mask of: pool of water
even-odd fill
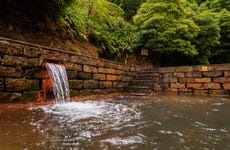
[[[93,100],[79,101],[60,104],[55,104],[44,106],[40,106],[18,109],[9,108],[0,110],[0,150],[76,150],[80,149],[93,150],[107,149],[111,150],[122,149],[145,149],[162,150],[166,149],[175,150],[181,149],[186,150],[202,149],[200,150],[213,149],[230,149],[230,98],[193,97],[185,96],[163,96],[139,97],[120,96],[118,97],[100,100]]]

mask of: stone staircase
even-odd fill
[[[135,77],[133,81],[130,81],[129,85],[125,88],[125,91],[129,93],[138,94],[136,95],[150,94],[155,92],[159,92],[161,89],[160,83],[161,79],[161,76],[157,68],[152,68],[154,69],[145,69],[139,72],[136,77]]]

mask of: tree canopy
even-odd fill
[[[134,17],[134,23],[137,27],[135,39],[133,44],[137,49],[142,47],[147,48],[156,56],[160,55],[162,60],[165,60],[164,57],[169,58],[166,65],[202,64],[213,63],[217,62],[214,56],[222,57],[225,52],[229,53],[229,47],[222,48],[222,50],[219,50],[222,46],[227,44],[226,40],[221,40],[225,37],[229,40],[226,36],[228,35],[226,29],[230,23],[226,16],[222,21],[220,11],[225,10],[225,15],[229,12],[224,4],[226,4],[230,1],[208,1],[182,0],[147,0],[139,9]],[[222,61],[218,62],[230,62],[229,57]],[[221,27],[224,22],[225,28]]]
[[[196,25],[192,19],[188,17],[188,10],[185,5],[185,2],[181,1],[161,0],[149,0],[145,3],[144,3],[138,11],[136,16],[134,18],[134,23],[137,27],[138,25],[137,32],[135,41],[138,46],[147,48],[155,52],[165,53],[172,52],[176,52],[181,53],[187,55],[196,55],[197,51],[191,41],[195,37],[196,37],[199,31],[199,27]]]
[[[121,7],[124,11],[124,18],[129,21],[133,19],[131,18],[135,15],[141,4],[145,2],[147,0],[109,0],[109,1],[114,3]]]

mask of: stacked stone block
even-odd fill
[[[201,66],[169,67],[161,68],[159,69],[162,76],[162,88],[163,88],[165,92],[174,92],[179,94],[200,95],[222,96],[227,96],[229,95],[230,87],[230,64],[217,64],[215,65]]]
[[[118,63],[102,59],[94,58],[80,55],[73,52],[54,49],[34,44],[4,38],[0,37],[0,102],[25,101],[45,100],[44,93],[44,84],[50,84],[50,79],[44,66],[44,62],[54,62],[63,64],[66,68],[70,86],[70,92],[72,96],[102,92],[119,92],[124,90],[134,78],[143,68],[133,67]],[[159,89],[165,92],[192,95],[229,96],[230,91],[230,64],[216,64],[218,65],[198,66],[168,67],[160,68],[158,72],[160,79],[156,83],[158,86],[161,81]]]
[[[43,100],[45,99],[44,95],[43,90],[44,83],[48,83],[50,79],[47,73],[47,71],[44,65],[45,62],[49,62],[62,63],[66,68],[69,81],[70,87],[71,96],[80,95],[83,93],[89,94],[94,93],[100,91],[115,92],[120,91],[132,80],[139,68],[135,68],[118,63],[109,61],[102,59],[95,58],[79,55],[73,52],[66,51],[54,49],[20,41],[13,40],[4,38],[0,38],[0,102],[20,101],[20,100],[24,101],[29,100],[27,101]]]

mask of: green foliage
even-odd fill
[[[230,0],[208,0],[200,5],[203,7],[206,7],[213,12],[217,13],[216,14],[219,18],[220,37],[220,41],[219,39],[220,44],[216,46],[215,47],[215,51],[212,51],[212,55],[210,58],[210,62],[213,63],[225,63],[230,62],[230,50],[229,37],[230,31],[229,33],[230,27],[230,13],[229,15],[230,7]]]
[[[101,57],[109,59],[113,59],[117,57],[118,56],[122,55],[122,53],[127,53],[131,51],[131,47],[129,45],[130,41],[130,25],[126,23],[118,22],[113,22],[115,23],[111,25],[113,26],[109,26],[105,25],[105,24],[91,27],[91,33],[89,37],[91,41],[95,43],[99,47],[101,47]]]
[[[194,38],[193,42],[196,46],[197,51],[198,49],[199,54],[196,60],[196,63],[201,64],[207,64],[208,62],[208,58],[212,56],[215,51],[215,46],[216,46],[220,43],[219,41],[220,37],[220,33],[219,22],[218,18],[216,14],[212,12],[208,9],[201,8],[201,9],[197,11],[197,13],[193,18],[196,24],[199,26],[200,30],[200,31],[197,37]]]
[[[207,0],[195,0],[198,5],[199,5]]]
[[[230,11],[229,11],[225,9],[223,9],[220,13],[219,15],[221,32],[220,32],[222,36],[221,37],[221,43],[222,43],[221,45],[223,48],[230,49],[230,41],[229,43],[230,39]]]
[[[89,36],[89,40],[94,43],[99,47],[101,48],[101,57],[109,59],[115,59],[125,53],[128,53],[132,51],[130,45],[132,38],[131,33],[132,35],[132,25],[126,22],[122,19],[118,20],[113,18],[106,18],[109,19],[109,23],[105,24],[95,24],[95,22],[89,22],[90,26],[89,30],[90,32]]]
[[[230,22],[228,9],[230,0],[222,1],[224,0],[153,0],[149,0],[143,4],[134,17],[134,22],[137,27],[137,31],[135,36],[134,47],[139,48],[147,48],[152,52],[152,56],[155,60],[155,55],[163,60],[158,60],[163,64],[168,65],[169,60],[175,65],[186,64],[201,64],[226,62],[230,62],[229,37],[229,31]],[[167,63],[163,62],[167,59]],[[222,57],[224,59],[218,59]],[[171,55],[172,59],[170,59]]]
[[[124,11],[117,5],[113,3],[109,2],[105,0],[78,0],[65,10],[65,16],[61,19],[63,26],[71,32],[68,33],[74,37],[79,37],[89,41],[93,43],[101,49],[101,56],[105,58],[114,59],[123,53],[128,53],[131,51],[130,42],[131,41],[132,25],[126,22],[123,18]]]
[[[46,1],[48,0],[43,0],[41,1],[43,8],[43,9],[48,15],[53,17],[58,18],[63,15],[65,8],[72,4],[75,1],[73,0],[52,0]]]
[[[141,4],[145,2],[147,0],[109,0],[109,1],[114,3],[121,7],[124,11],[125,12],[124,16],[126,20],[131,20],[134,15],[135,15]]]
[[[64,14],[60,19],[61,23],[67,31],[69,33],[70,37],[74,38],[87,39],[87,25],[88,11],[88,7],[86,2],[84,1],[75,1],[74,3],[65,9]]]
[[[223,9],[225,8],[226,9],[229,11],[230,11],[230,0],[207,0],[201,4],[205,6],[206,6],[212,11],[219,12]]]
[[[61,0],[56,2],[62,7],[65,2],[69,6],[64,8],[64,15],[60,20],[71,37],[76,37],[86,39],[101,48],[101,56],[105,58],[114,59],[126,53],[132,52],[133,49],[146,48],[152,52],[151,56],[156,55],[163,59],[173,57],[172,63],[178,65],[178,62],[186,64],[202,64],[220,62],[219,58],[222,57],[224,58],[222,62],[229,62],[229,29],[230,23],[229,14],[230,0],[147,0],[145,3],[145,0],[112,0],[108,1],[104,0],[79,0],[69,5],[66,0],[63,4]],[[129,20],[136,12],[138,8],[137,14],[133,17],[133,21],[136,27],[135,31],[133,25],[128,23],[122,18],[124,17]],[[142,4],[140,8],[138,7]]]
[[[123,52],[127,52],[131,51],[131,49],[128,42],[127,44],[127,42],[129,38],[130,28],[128,28],[129,25],[122,18],[122,17],[124,13],[122,9],[118,6],[113,3],[106,1],[102,0],[99,0],[95,1],[91,1],[94,2],[90,4],[88,16],[88,31],[89,40],[101,48],[101,57],[112,59],[114,59]]]
[[[211,58],[211,62],[216,63],[230,63],[230,30],[230,12],[228,10],[224,9],[218,14],[220,22],[219,20],[220,33],[221,37],[220,40],[220,44],[217,46],[215,48],[216,51],[213,53],[213,57]]]
[[[168,0],[149,0],[145,3],[144,3],[138,11],[136,16],[134,16],[134,23],[138,27],[134,45],[137,47],[142,47],[150,49],[152,52],[169,53],[175,53],[173,52],[180,53],[186,55],[196,55],[197,51],[191,41],[195,37],[196,37],[199,31],[199,27],[196,25],[192,19],[187,17],[187,14],[191,14],[186,11],[192,11],[185,8],[185,1],[181,0],[176,0],[172,1]]]

